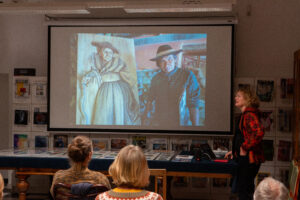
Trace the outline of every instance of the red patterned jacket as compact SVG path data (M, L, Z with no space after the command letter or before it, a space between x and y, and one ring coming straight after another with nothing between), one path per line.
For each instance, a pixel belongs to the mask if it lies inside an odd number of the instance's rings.
M264 130L259 118L259 110L255 108L250 107L245 109L245 110L242 114L240 122L239 127L244 137L244 141L241 145L243 149L247 151L249 156L249 162L259 164L257 163L262 163L265 161L263 149L262 145L262 141L264 134Z

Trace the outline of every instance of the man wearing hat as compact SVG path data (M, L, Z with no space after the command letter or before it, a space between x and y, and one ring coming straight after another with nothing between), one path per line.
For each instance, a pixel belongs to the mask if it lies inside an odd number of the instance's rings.
M152 106L154 105L154 113L152 118L151 116L151 125L168 128L168 127L191 126L195 126L199 125L200 90L196 77L192 71L176 67L177 54L183 50L175 50L169 45L161 45L158 49L155 57L149 60L155 61L160 70L151 80L151 85L149 90L145 113L144 117L147 116L149 111L153 110Z

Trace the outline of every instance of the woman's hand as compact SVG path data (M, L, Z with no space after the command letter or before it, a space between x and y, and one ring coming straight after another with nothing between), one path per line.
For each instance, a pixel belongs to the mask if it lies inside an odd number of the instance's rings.
M226 153L224 158L227 159L232 159L233 158L232 151L230 151Z
M247 155L247 151L245 151L241 146L240 149L240 156L246 156Z

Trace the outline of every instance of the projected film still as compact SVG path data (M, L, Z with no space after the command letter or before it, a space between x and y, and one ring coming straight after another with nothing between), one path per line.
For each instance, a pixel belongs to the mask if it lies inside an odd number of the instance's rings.
M73 55L77 57L76 125L121 125L164 128L174 128L184 126L203 126L205 122L205 99L207 34L146 34L136 35L127 33L109 34L88 34L77 34L77 53Z

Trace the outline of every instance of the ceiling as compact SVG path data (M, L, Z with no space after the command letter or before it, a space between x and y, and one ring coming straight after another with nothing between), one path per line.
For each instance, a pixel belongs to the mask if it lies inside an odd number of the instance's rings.
M234 16L234 7L236 3L236 0L159 0L83 0L0 0L0 13L13 14L19 13L26 14L45 14L48 18L63 19L99 19L108 18L112 19L117 18L175 18L206 17L225 17Z

